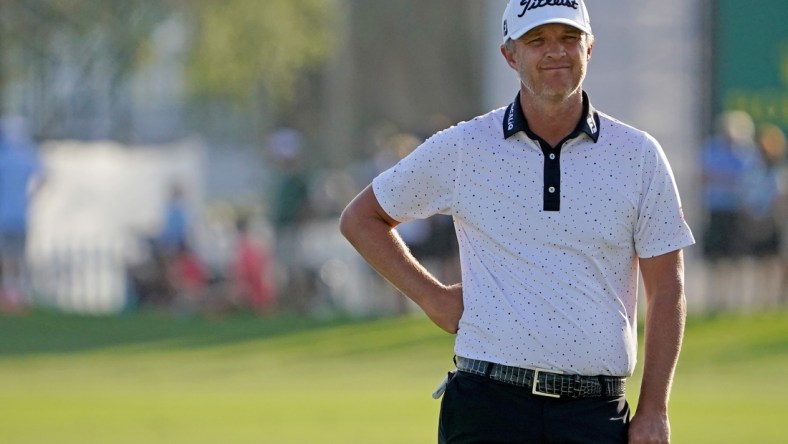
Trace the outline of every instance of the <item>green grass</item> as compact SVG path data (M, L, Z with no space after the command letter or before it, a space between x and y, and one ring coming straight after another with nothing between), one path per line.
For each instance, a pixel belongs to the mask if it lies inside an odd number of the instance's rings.
M35 312L25 317L0 317L0 442L5 443L307 443L434 443L439 402L429 396L451 365L452 339L420 316L369 321L319 321L293 317L266 319L238 317L221 320L176 320L141 314L110 318L77 317ZM671 412L674 443L784 443L784 422L788 414L788 312L690 320L673 393ZM632 401L637 393L637 374L629 387Z

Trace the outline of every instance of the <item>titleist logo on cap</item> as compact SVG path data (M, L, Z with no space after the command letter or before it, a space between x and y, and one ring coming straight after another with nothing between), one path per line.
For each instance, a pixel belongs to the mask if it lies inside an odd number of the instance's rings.
M518 17L523 17L527 11L547 6L563 6L570 7L577 10L579 6L576 0L520 0L520 6L524 6L522 12L518 14Z

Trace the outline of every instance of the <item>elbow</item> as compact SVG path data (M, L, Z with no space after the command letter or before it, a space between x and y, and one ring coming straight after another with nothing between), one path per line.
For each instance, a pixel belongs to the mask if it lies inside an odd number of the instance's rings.
M350 237L353 232L354 223L353 220L354 219L350 205L344 209L339 218L339 231L346 239L350 240Z

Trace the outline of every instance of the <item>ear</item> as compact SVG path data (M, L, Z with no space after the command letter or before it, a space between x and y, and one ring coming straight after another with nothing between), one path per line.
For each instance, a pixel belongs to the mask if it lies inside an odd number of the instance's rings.
M593 38L588 42L587 53L587 61L590 61L594 44L594 40Z
M516 62L513 57L513 53L509 52L504 44L500 46L500 51L507 63L511 68L516 70Z

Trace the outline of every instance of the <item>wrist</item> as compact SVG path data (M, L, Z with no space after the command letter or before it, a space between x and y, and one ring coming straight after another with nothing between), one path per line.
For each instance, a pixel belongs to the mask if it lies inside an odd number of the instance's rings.
M642 401L642 400L638 402L636 410L636 414L642 414L657 415L667 417L668 413L668 407L666 403L651 403L647 401Z

